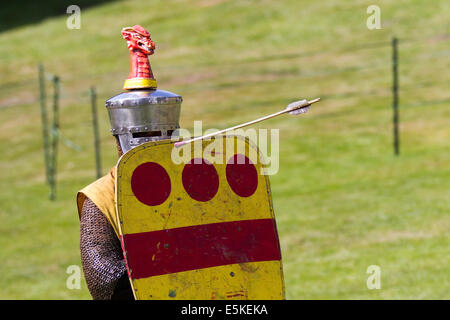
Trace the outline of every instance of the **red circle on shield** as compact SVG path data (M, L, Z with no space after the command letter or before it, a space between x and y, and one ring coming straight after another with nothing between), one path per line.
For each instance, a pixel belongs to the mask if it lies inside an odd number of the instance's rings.
M169 175L162 166L154 162L148 162L140 165L133 172L131 180L131 186L134 194L139 201L149 206L154 206L162 204L168 197L171 191L171 184Z
M228 183L233 191L239 196L244 197L248 197L254 194L257 188L258 184L258 178L257 171L255 167L252 163L245 155L241 154L237 154L232 157L229 160L226 167L226 175Z
M184 188L191 198L195 200L204 202L212 199L217 193L219 185L219 178L216 170L212 164L203 158L195 158L185 165L182 174L182 181Z

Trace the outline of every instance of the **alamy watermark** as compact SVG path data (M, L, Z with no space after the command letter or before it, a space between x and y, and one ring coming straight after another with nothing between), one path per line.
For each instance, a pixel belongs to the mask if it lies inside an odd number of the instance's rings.
M247 130L239 129L228 132L226 136L220 135L211 138L207 138L188 143L180 147L174 147L171 156L173 163L178 164L188 164L193 158L195 163L201 164L203 158L213 164L234 164L234 154L241 154L246 156L237 157L237 164L244 164L248 162L261 165L260 175L273 175L277 173L279 169L279 129L260 129L248 128ZM179 141L181 136L185 140L213 133L219 131L216 129L209 129L203 132L202 127L202 121L194 121L194 131L192 136L190 131L186 129L178 129L172 136L172 141ZM237 139L227 138L227 136L240 136Z
M380 29L381 29L381 10L379 6L375 5L371 5L367 7L366 13L370 15L367 19L366 21L366 25L369 30Z
M381 268L377 265L371 265L367 268L366 273L369 274L369 275L366 282L366 285L369 290L380 289L381 289Z
M80 29L81 27L81 10L79 6L75 5L71 5L67 7L66 12L66 13L71 15L67 18L66 23L67 28L71 30L76 29Z
M81 288L81 270L80 266L76 265L71 265L66 269L66 273L70 275L66 278L66 285L67 289L72 290L80 290Z

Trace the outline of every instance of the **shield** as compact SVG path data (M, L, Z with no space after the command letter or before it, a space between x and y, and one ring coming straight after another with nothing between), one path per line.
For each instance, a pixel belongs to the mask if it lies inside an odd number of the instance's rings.
M199 141L177 148L168 140L145 143L129 151L118 160L116 180L116 202L120 235L129 277L136 299L285 299L280 247L273 210L269 181L264 172L264 159L256 146L247 139L239 136L225 136L206 141Z

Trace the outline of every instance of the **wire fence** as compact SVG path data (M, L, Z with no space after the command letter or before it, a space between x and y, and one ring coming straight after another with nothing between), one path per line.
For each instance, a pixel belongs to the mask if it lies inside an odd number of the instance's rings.
M262 82L278 81L278 77L284 81L319 80L324 77L341 79L345 75L346 79L361 77L379 76L382 72L384 79L375 88L363 89L356 87L352 90L333 93L321 93L321 98L336 99L344 99L371 96L387 98L392 97L394 113L394 146L395 154L399 154L399 134L398 130L399 112L405 109L420 106L444 104L450 102L450 96L428 97L422 100L409 101L405 99L398 99L405 93L414 93L423 89L438 88L448 93L449 83L448 72L443 72L437 66L438 62L450 63L450 50L447 46L450 42L450 34L422 37L413 37L401 38L397 41L378 41L374 42L356 41L351 44L340 44L331 48L320 48L310 51L263 55L258 57L241 58L211 63L207 62L194 67L207 69L212 67L216 67L227 71L227 67L233 68L237 71L226 74L233 78L231 82L225 75L223 82L211 82L201 85L221 87L228 86L241 87L257 85ZM53 81L58 99L53 101L54 106L54 115L52 129L47 128L45 111L42 111L43 131L43 140L46 163L47 181L52 184L56 174L56 161L58 138L61 142L77 151L81 151L80 147L65 137L58 126L58 110L59 100L73 99L82 104L92 104L91 108L93 132L93 142L95 150L95 160L97 177L101 174L100 152L97 115L96 106L97 94L94 88L87 88L80 91L65 90L63 82L55 81L55 75L42 71L39 72L41 111L45 94L41 89L46 86L41 82L46 81ZM327 65L316 66L308 63L306 67L297 60L316 58L322 55L333 56L332 60L350 54L358 54L363 51L371 53L375 50L380 50L375 61L341 66ZM29 77L21 80L2 83L0 87L0 97L9 93L23 92L25 88L29 91L39 92L37 79ZM440 74L436 79L430 80L426 78L419 79L414 73L415 65L430 63L430 72ZM244 76L255 72L271 73L277 76L273 79L253 79ZM277 62L291 60L293 65L298 67L290 70L278 70ZM0 109L24 104L23 100L0 102ZM25 103L36 103L36 97L30 99ZM443 45L445 46L436 50L431 47ZM262 71L254 68L264 66ZM392 72L392 78L385 78ZM398 51L394 54L391 50ZM195 84L191 90L195 90Z
M392 45L391 41L380 41L378 42L365 42L337 47L320 49L304 52L297 52L285 54L273 55L265 55L260 57L248 58L237 60L221 61L216 65L222 67L240 65L240 64L250 66L255 63L266 63L281 60L295 59L307 57L315 57L325 54L331 54L335 57L340 54L357 52L363 50L387 49ZM282 75L287 79L295 80L322 77L329 77L338 76L343 74L369 72L380 70L390 71L390 52L384 52L385 60L379 61L372 63L357 64L343 67L332 67L334 66L304 68ZM412 55L407 57L401 56L401 68L409 67L420 62L441 60L450 57L450 49L443 49L445 50L433 51L421 56ZM400 56L402 48L414 45L418 46L423 45L429 45L430 41L434 43L450 42L450 35L438 35L440 36L417 37L403 38L399 39ZM31 89L29 83L36 83L36 79L31 77L15 81L0 84L0 93L9 91L15 92L26 87ZM88 100L90 96L90 89L88 88L80 92L76 92L64 90L64 84L61 82L62 100L67 98ZM339 98L344 98L350 95L354 96L359 92L361 96L368 94L388 92L392 89L390 87L386 87L381 90L377 90L369 92L365 91L343 92L342 93L329 95L330 97ZM252 85L254 81L246 79L239 81L239 79L233 79L234 86L241 86ZM419 82L415 85L401 85L400 91L423 87L423 82ZM426 87L437 85L448 85L450 79L445 79L442 81L427 82ZM12 103L2 104L0 101L0 107L8 107L23 104L20 100ZM45 78L50 81L54 74L45 73ZM208 68L213 64L207 64L200 66ZM219 82L217 86L223 85Z

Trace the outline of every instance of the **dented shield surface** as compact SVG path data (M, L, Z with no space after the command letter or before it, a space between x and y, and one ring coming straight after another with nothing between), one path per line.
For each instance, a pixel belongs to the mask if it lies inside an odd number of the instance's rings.
M263 159L256 146L240 136L227 136L205 141L199 141L176 149L170 140L145 143L129 151L118 160L116 180L116 203L121 239L130 279L136 299L285 299L280 247L273 210L268 176L263 174Z

